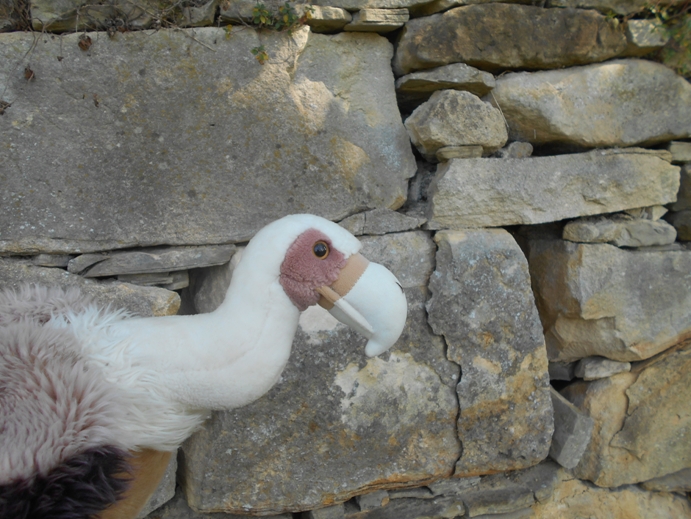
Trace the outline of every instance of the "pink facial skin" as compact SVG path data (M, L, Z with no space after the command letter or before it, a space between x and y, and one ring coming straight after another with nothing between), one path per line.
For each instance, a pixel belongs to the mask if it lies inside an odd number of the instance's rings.
M330 285L338 279L341 269L346 265L346 259L342 253L333 247L328 237L318 230L310 229L298 236L288 250L281 266L279 281L290 299L301 312L308 307L317 303L319 296L315 289L321 286ZM325 257L319 258L314 252L314 246L319 242L323 242L328 246L329 252Z

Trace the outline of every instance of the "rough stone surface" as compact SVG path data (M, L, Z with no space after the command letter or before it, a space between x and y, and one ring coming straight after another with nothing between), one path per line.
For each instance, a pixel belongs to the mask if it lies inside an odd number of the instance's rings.
M46 267L55 267L66 268L73 257L69 255L53 254L40 254L32 257L32 263L37 266Z
M677 246L671 250L639 249L625 250L606 244L580 244L559 240L532 240L530 244L529 261L534 290L544 329L549 360L569 362L592 356L601 356L625 362L646 359L672 346L691 333L691 290L691 249Z
M666 32L656 20L629 20L626 24L625 31L627 42L627 47L623 55L633 57L645 55L660 49L666 45L670 38Z
M472 145L468 146L446 146L438 149L435 154L437 161L442 162L456 158L464 159L469 158L478 158L482 157L484 150L482 146L478 145Z
M691 468L686 468L674 473L649 480L640 485L647 490L667 492L678 492L682 493L687 492L691 492Z
M456 466L456 476L468 476L530 467L546 457L553 428L547 364L542 333L532 295L526 261L519 247L505 230L467 230L438 232L435 237L438 247L436 269L430 281L431 298L427 305L430 325L436 333L444 336L448 345L447 357L461 365L462 377L457 387L460 410L458 433L463 445L463 453Z
M75 287L80 289L86 294L92 297L96 303L105 307L110 305L114 308L123 308L136 315L143 316L159 316L176 314L180 306L180 296L176 293L162 288L138 286L119 282L99 282L71 274L62 269L38 267L33 265L28 261L20 261L0 258L0 287L16 289L25 284L37 284L49 286L58 286L66 288Z
M409 19L409 14L407 9L371 9L367 8L359 11L353 15L352 21L343 28L344 31L372 32L385 33L390 32L399 28Z
M399 105L404 111L413 109L430 97L432 93L438 90L451 89L467 91L477 96L481 97L490 92L495 85L495 80L493 75L462 63L455 63L430 70L411 73L397 79L395 84Z
M352 15L344 9L335 7L312 5L312 10L307 18L306 22L310 27L313 32L334 32L340 30L346 25L352 21Z
M397 76L420 70L458 62L492 72L507 69L551 69L604 61L620 54L626 48L626 39L622 31L600 14L593 11L578 11L496 3L489 3L455 8L444 13L411 20L406 24L398 43L393 64Z
M549 453L550 457L562 466L570 469L577 466L591 439L594 426L594 420L582 412L551 387L550 391L554 412L554 432Z
M535 144L562 143L587 147L604 147L648 145L691 136L691 84L663 65L644 60L630 59L561 70L513 73L502 76L487 100L497 104L508 122L510 138Z
M362 351L366 340L342 325L319 307L310 308L301 318L291 357L279 383L257 402L238 410L214 414L206 426L184 444L183 486L191 506L199 511L265 514L315 509L375 490L420 484L451 475L461 448L455 431L458 409L454 388L459 375L459 367L445 358L443 340L433 335L427 326L424 307L435 247L424 231L363 238L363 255L390 268L403 285L409 305L408 321L401 338L388 355L366 360Z
M669 213L667 220L674 226L677 231L677 236L680 241L691 241L691 210L684 210L684 211Z
M507 473L506 475L508 479L516 484L529 488L533 493L535 500L541 502L549 499L552 495L558 480L559 465L551 460L546 460L539 464L524 470Z
M220 265L228 262L237 248L233 245L173 248L159 248L122 252L113 252L102 254L89 254L81 255L69 262L68 267L68 272L80 274L86 277L105 277L126 274L158 273Z
M93 44L86 53L78 48L78 34L35 40L33 34L7 33L0 34L0 82L8 87L5 96L14 101L0 121L0 169L0 252L89 252L134 246L230 243L246 240L265 224L288 213L309 212L336 220L363 208L398 207L406 200L407 178L415 173L414 157L396 105L393 77L388 70L393 47L385 38L372 34L318 35L304 28L290 34L248 29L226 32L221 28L205 28L185 31L128 32L109 38L103 34L91 34ZM37 77L30 82L13 72L34 43L30 64ZM253 58L250 49L263 44L271 59L263 67Z
M152 512L174 498L176 487L177 455L172 455L170 461L162 480L157 489L146 504L137 517L137 519L144 519Z
M672 211L682 211L691 209L691 163L682 166L681 171L680 186L676 202L672 203L670 207Z
M579 464L573 472L576 477L592 481L599 486L614 487L653 479L691 467L691 446L687 440L691 432L691 412L688 405L691 385L691 341L687 342L637 366L630 372L591 382L578 382L567 387L562 394L594 419L596 423L592 440Z
M310 511L305 514L308 519L344 519L345 515L344 505L340 504L314 510Z
M629 149L618 152L601 150L578 154L518 159L483 158L479 159L453 160L440 164L427 196L431 200L428 217L442 227L487 227L548 222L581 216L619 211L623 209L668 203L675 200L679 181L679 169L658 158L655 154L642 149Z
M578 219L567 224L563 231L563 238L570 241L588 243L610 243L619 247L641 247L672 244L675 240L677 233L673 226L663 220L652 220L629 217L625 215L601 216Z
M674 163L678 163L691 162L691 142L676 141L672 141L667 145L666 149L672 154Z
M588 357L579 361L576 365L574 372L575 376L587 381L591 380L595 380L608 377L619 373L631 371L631 364L628 362L615 361L601 357Z
M338 223L356 236L365 235L380 235L391 233L413 230L420 227L425 222L425 218L419 218L413 217L387 209L376 209L349 217Z
M447 146L482 146L486 155L502 147L506 143L507 137L506 126L499 110L484 102L469 92L453 90L441 90L433 93L429 100L418 107L405 121L405 125L412 142L424 157L431 161L436 161L436 151Z
M464 511L463 503L457 497L438 497L430 499L398 499L381 508L368 511L362 511L352 508L346 508L345 519L428 519L432 518L439 519L453 519L463 515Z
M377 508L387 505L390 500L388 492L385 490L381 490L359 496L356 497L356 501L361 511L371 510Z
M667 493L657 493L645 491L636 486L624 486L614 492L599 488L575 478L568 471L561 469L558 474L558 483L551 498L534 505L532 519L581 519L594 517L612 519L677 519L691 517L691 505L686 497Z
M160 1L143 0L136 3L116 0L102 3L94 3L81 0L32 0L30 4L31 16L33 29L37 31L62 32L80 30L104 30L110 27L126 29L142 29L151 27L157 17L172 22L182 23L184 19L180 5L175 6L175 2L166 0Z

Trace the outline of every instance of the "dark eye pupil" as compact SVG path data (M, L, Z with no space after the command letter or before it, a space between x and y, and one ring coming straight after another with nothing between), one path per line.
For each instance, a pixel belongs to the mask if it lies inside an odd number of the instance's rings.
M328 249L327 245L323 243L317 243L316 245L315 243L313 250L315 255L320 258L321 258L327 255Z

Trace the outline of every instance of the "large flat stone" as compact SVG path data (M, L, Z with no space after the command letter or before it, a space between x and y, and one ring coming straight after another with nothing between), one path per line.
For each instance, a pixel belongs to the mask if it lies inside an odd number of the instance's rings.
M603 147L648 145L691 136L691 84L663 65L646 60L630 59L561 70L508 74L498 79L489 101L497 104L508 121L510 138L538 144L557 142L588 147Z
M397 45L394 61L394 71L398 76L418 70L432 68L451 63L460 62L491 72L509 69L551 69L604 61L620 54L626 47L626 39L622 31L604 16L594 11L554 9L499 3L489 3L454 8L444 13L411 20L405 26Z
M229 243L246 240L268 222L289 213L310 212L337 220L364 208L399 207L406 200L407 180L416 170L408 138L396 105L393 76L388 71L393 48L385 38L372 34L318 35L304 28L290 34L248 29L226 32L221 27L185 31L130 32L111 37L91 33L92 47L86 52L79 49L77 34L35 40L33 34L0 33L0 82L7 87L5 97L14 101L0 121L0 178L0 252L88 252L133 246ZM31 47L35 79L28 83L15 69ZM263 44L271 59L264 66L258 64L249 50Z
M19 261L8 259L0 259L0 287L17 289L25 284L32 284L50 286L58 286L64 288L77 288L90 297L99 305L125 309L136 315L147 317L154 316L172 315L176 314L180 306L180 296L175 292L161 288L153 287L147 287L112 281L106 282L99 282L87 279L58 268L47 268L34 266L28 261Z
M431 298L427 305L430 324L435 332L444 336L448 347L447 357L461 365L462 377L457 387L460 410L458 433L463 445L463 453L456 466L456 476L468 476L524 468L534 465L547 456L553 425L546 357L542 332L532 295L526 260L513 238L504 230L439 231L435 237L438 247L436 269L430 281Z
M612 215L583 218L570 222L564 227L563 238L570 241L589 243L610 243L619 247L641 247L663 245L669 245L675 241L677 234L673 226L662 220L655 220L640 218L634 218L627 215Z
M620 361L636 361L649 358L677 343L691 333L691 249L680 246L667 250L646 249L625 250L606 244L577 244L560 240L535 240L530 242L529 264L538 307L545 331L549 360L568 362L591 356L601 356Z
M691 467L691 446L686 439L691 433L691 415L688 404L691 385L691 342L687 341L660 356L635 366L630 373L623 373L593 382L579 382L567 387L563 392L564 396L593 418L596 422L593 437L574 473L578 478L590 480L599 486L612 487L641 482L667 475Z
M458 406L454 389L458 379L459 367L446 359L443 341L429 331L424 306L427 296L427 281L433 268L434 246L425 232L416 232L364 238L363 255L390 268L402 283L409 305L408 321L401 338L388 355L367 360L363 355L364 339L333 319L319 307L310 308L301 318L291 358L278 384L258 401L242 409L214 414L210 421L184 445L183 486L190 505L198 511L264 514L311 510L328 506L374 490L419 485L451 475L461 450L456 433Z
M656 156L654 152L640 149L614 151L600 150L586 153L517 159L488 158L453 160L440 164L430 190L431 203L428 217L440 227L489 227L522 224L534 224L646 206L664 204L675 200L679 184L679 169Z

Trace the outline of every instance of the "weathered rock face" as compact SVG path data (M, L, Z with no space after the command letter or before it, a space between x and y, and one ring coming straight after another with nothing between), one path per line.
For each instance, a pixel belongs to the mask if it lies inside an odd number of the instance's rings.
M456 465L456 476L466 476L526 468L546 458L553 429L547 362L541 330L533 300L525 258L513 238L505 230L467 230L455 232L446 231L435 234L438 247L436 269L430 281L430 289L433 295L427 305L430 324L435 332L444 336L448 345L448 357L461 365L462 377L457 387L460 409L458 429L464 452Z
M614 360L631 361L646 359L677 343L691 333L691 293L688 289L691 284L691 250L680 246L667 250L625 250L606 244L577 244L560 240L535 240L530 242L529 264L537 303L544 328L549 358L556 361L571 361L590 356L603 356Z
M676 211L691 210L691 163L682 166L681 171L680 189L679 190L676 202L670 205L671 210Z
M552 438L549 454L551 458L566 468L573 468L578 465L591 439L594 423L593 419L586 414L582 412L551 387L550 391L554 412L554 434Z
M180 298L177 293L162 288L138 286L126 283L114 282L97 282L93 280L89 280L77 275L70 274L64 270L56 268L48 268L33 266L27 261L4 259L0 259L0 287L16 289L25 284L31 284L69 288L74 287L78 288L87 295L92 297L95 303L104 307L110 305L115 308L121 308L140 316L160 316L176 314L180 306Z
M586 517L604 517L611 519L644 519L657 518L671 519L691 516L691 506L684 496L666 493L646 492L635 486L625 486L614 492L594 487L575 478L567 471L561 469L558 474L558 482L555 486L553 494L547 499L542 500L533 507L532 519L582 519Z
M590 480L599 486L617 487L623 484L637 483L669 474L691 466L691 447L686 439L691 432L691 413L688 408L689 392L691 385L691 344L688 342L634 368L631 373L623 373L599 381L577 383L567 387L563 392L564 396L590 415L596 422L593 438L581 461L573 471L577 477Z
M469 92L453 90L441 90L433 93L429 100L418 107L405 121L405 125L412 142L429 161L436 161L436 152L441 148L449 146L482 146L484 154L489 154L501 148L506 142L507 136L506 126L499 110L484 102Z
M510 138L538 144L557 142L589 147L609 147L656 143L691 136L691 85L665 66L645 60L616 60L607 63L560 70L529 73L525 72L508 74L498 79L496 86L488 100L500 106L510 128Z
M215 414L202 430L184 444L183 486L191 507L206 512L220 511L270 514L323 507L375 489L426 482L450 475L461 451L455 427L458 410L454 388L458 380L458 367L445 358L443 341L429 331L425 317L426 284L432 268L434 246L425 233L419 232L364 238L363 255L390 268L402 283L409 303L409 317L403 336L388 356L366 360L363 354L364 340L317 307L303 313L290 361L278 385L260 400L242 409Z
M439 14L412 20L407 23L398 42L394 59L394 72L399 75L456 62L460 62L489 71L520 68L535 69L546 69L600 62L618 55L626 49L626 39L623 33L603 16L593 11L554 9L499 3L489 3L459 7ZM530 34L530 39L520 36Z
M191 34L178 31L123 33L112 39L92 34L93 45L86 53L77 47L78 35L38 39L30 62L36 78L29 82L11 70L33 44L33 34L2 33L0 69L8 79L6 97L14 100L0 120L0 155L3 202L0 206L0 250L13 252L44 251L85 252L138 245L173 244L209 244L244 240L268 222L289 213L311 212L336 220L365 207L398 207L406 200L406 179L416 171L412 152L395 103L393 77L387 72L392 46L379 35L345 34L330 36L310 34L306 27L290 35L239 30L227 35L221 28L202 28ZM271 59L264 67L253 60L250 49L263 43Z
M452 160L439 166L430 191L431 204L428 216L437 226L454 228L543 223L586 215L619 211L624 209L662 204L675 200L679 184L679 169L647 150L633 149L616 152L600 150L588 153L519 159L482 159Z
M578 219L569 223L564 227L563 238L570 241L589 243L610 243L619 247L640 247L647 246L668 245L674 242L677 234L673 226L664 221L635 218L625 215L613 215L608 217L601 216Z

